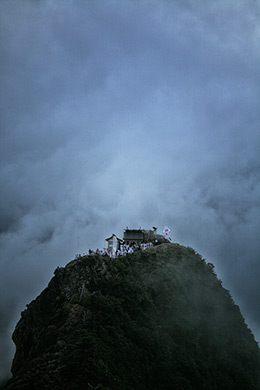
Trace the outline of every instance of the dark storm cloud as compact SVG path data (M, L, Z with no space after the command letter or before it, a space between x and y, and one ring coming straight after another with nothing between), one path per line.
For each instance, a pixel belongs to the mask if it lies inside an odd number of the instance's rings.
M247 0L235 1L127 1L122 4L118 1L1 1L1 170L1 250L1 343L9 359L3 360L1 377L7 373L13 351L9 339L20 310L46 286L56 266L66 264L77 253L104 246L103 239L114 232L120 236L126 225L132 227L171 226L173 240L193 247L215 265L219 276L232 295L258 339L260 319L259 308L259 213L259 155L260 137L258 128L260 119L259 48L260 31L258 25L260 11L259 2Z

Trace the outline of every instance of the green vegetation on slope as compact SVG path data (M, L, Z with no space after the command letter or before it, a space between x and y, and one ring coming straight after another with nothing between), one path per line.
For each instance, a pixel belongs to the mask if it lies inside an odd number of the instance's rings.
M147 251L142 251L113 260L104 256L93 255L71 262L64 268L57 269L54 277L39 297L28 306L16 328L13 336L17 349L13 365L13 378L5 389L52 389L154 390L204 390L238 389L253 390L260 389L260 358L259 349L238 308L234 303L228 291L224 289L214 273L212 264L208 264L193 249L174 244L164 244Z

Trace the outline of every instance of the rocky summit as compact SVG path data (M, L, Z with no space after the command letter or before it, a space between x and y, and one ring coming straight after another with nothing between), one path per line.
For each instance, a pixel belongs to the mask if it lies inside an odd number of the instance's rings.
M8 390L88 390L92 389L117 390L254 390L260 389L260 351L237 306L214 272L214 266L206 261L191 248L175 244L165 243L143 251L139 251L112 259L107 256L92 254L70 262L66 267L57 269L47 288L23 312L13 334L16 351L12 367L13 376L4 388Z

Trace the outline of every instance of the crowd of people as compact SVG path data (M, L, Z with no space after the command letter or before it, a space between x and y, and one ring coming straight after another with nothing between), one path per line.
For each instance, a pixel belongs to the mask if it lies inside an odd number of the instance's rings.
M96 251L89 249L89 255L91 254L95 254L104 256L108 256L111 258L117 258L120 256L125 256L129 254L133 253L137 251L150 249L155 243L155 245L157 244L156 239L154 243L150 242L146 243L142 242L143 243L134 243L136 242L130 243L124 243L126 242L121 243L119 247L114 253L107 250L109 249L105 248L101 249L103 250L96 249ZM83 255L79 254L75 254L75 259L78 259L83 257L87 255L84 252Z

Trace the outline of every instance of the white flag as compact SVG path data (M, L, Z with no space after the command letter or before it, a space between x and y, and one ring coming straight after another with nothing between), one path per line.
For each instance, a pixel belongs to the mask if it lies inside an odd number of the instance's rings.
M170 231L170 230L166 225L163 231L163 234L164 232L166 236Z

